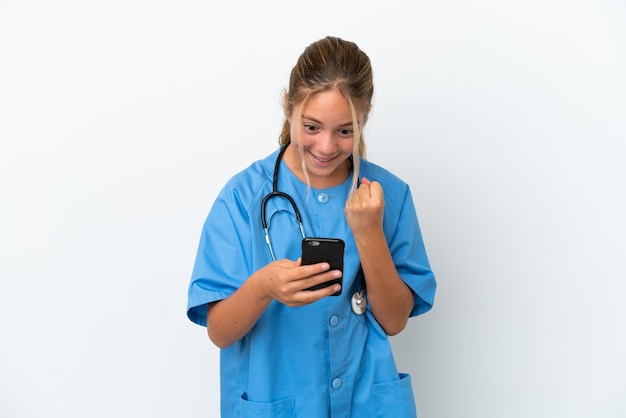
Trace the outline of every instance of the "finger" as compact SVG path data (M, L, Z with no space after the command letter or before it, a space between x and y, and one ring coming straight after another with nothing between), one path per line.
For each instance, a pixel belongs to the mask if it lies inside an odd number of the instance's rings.
M327 262L318 263L307 265L300 265L299 271L298 280L305 279L318 274L326 272L330 269L330 264Z
M372 196L379 197L383 195L383 192L382 185L378 182L375 181L370 183L370 195Z
M341 289L341 285L337 283L320 289L312 290L304 290L302 293L304 294L303 297L307 297L312 299L315 301L320 299L324 297L330 296L340 291Z
M341 285L339 283L327 284L328 282L334 280L341 278L341 273L338 269L334 271L305 279L300 283L302 286L302 291L316 299L331 295L341 289ZM322 286L318 289L312 290L310 289L317 286ZM321 285L326 284L326 287Z
M329 270L327 271L317 272L313 275L302 278L299 282L298 286L301 286L302 289L307 289L316 286L320 285L329 281L340 279L342 276L342 272L339 270Z
M292 299L290 303L287 304L290 306L302 306L310 304L315 302L325 297L330 296L340 291L341 287L338 283L337 284L320 289L316 290L303 290L294 294Z
M361 184L357 189L353 195L357 195L355 196L360 199L368 197L370 194L370 184L372 184L369 181L361 183Z

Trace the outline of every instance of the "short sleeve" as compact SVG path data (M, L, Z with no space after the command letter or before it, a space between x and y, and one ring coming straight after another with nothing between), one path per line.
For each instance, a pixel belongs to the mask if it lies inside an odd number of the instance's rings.
M188 292L187 316L190 320L199 325L206 326L206 317L208 304L225 298L234 293L251 274L247 257L249 253L250 237L249 217L245 206L241 200L237 188L227 185L222 191L214 203L204 224L201 235Z
M410 316L416 316L430 310L433 306L436 287L435 277L430 266L410 189L407 185L404 189L403 196L398 196L391 201L399 203L396 208L398 216L394 231L389 241L389 248L397 270L400 276L415 293L415 303Z

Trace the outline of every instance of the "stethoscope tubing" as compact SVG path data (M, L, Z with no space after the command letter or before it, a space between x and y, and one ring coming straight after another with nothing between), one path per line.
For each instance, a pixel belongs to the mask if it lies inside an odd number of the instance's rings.
M263 198L261 205L261 215L262 225L265 236L265 240L267 244L273 261L276 261L276 259L269 234L269 226L266 219L266 207L269 200L274 197L281 197L287 200L293 208L295 216L303 238L306 236L300 212L294 199L289 194L279 191L278 190L278 176L280 164L282 160L283 155L289 144L289 143L283 145L277 157L274 169L272 187L272 191Z
M269 234L269 225L266 220L266 207L269 200L274 197L280 197L285 199L290 203L292 207L303 238L303 240L306 236L300 212L294 199L288 194L278 190L278 174L283 155L290 142L282 146L277 157L274 169L272 187L272 192L268 193L263 199L261 203L261 211L262 225L264 232L265 238L272 260L276 261L275 255ZM356 315L363 315L367 308L367 299L365 293L365 283L361 282L361 287L358 291L354 293L351 299L351 308Z

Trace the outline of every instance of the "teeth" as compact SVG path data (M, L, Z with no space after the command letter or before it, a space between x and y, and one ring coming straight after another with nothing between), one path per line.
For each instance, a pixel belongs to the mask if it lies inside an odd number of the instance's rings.
M326 158L322 158L312 153L309 154L315 159L319 161L319 162L326 163L333 160L335 157Z

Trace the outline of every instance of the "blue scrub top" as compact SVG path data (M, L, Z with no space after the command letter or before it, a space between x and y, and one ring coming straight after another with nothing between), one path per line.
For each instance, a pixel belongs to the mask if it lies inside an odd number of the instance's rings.
M358 254L352 234L342 210L350 192L351 178L336 187L324 189L307 188L282 161L277 189L292 196L299 207L307 236L341 238L346 242L342 296L325 298L307 306L289 307L274 300L245 337L221 351L221 417L416 417L410 376L398 372L387 336L369 310L363 315L353 314L351 307L351 295L360 288L362 276ZM191 321L206 327L207 304L229 297L256 271L272 261L264 236L261 221L261 201L272 189L272 177L278 150L235 175L223 188L210 211L203 228L188 294L187 315ZM415 302L411 317L426 312L433 306L436 283L427 258L414 206L408 185L388 171L362 158L359 176L381 182L385 195L384 232L399 275L414 292ZM276 257L296 260L301 254L301 235L290 204L283 198L272 198L267 205L266 215Z

